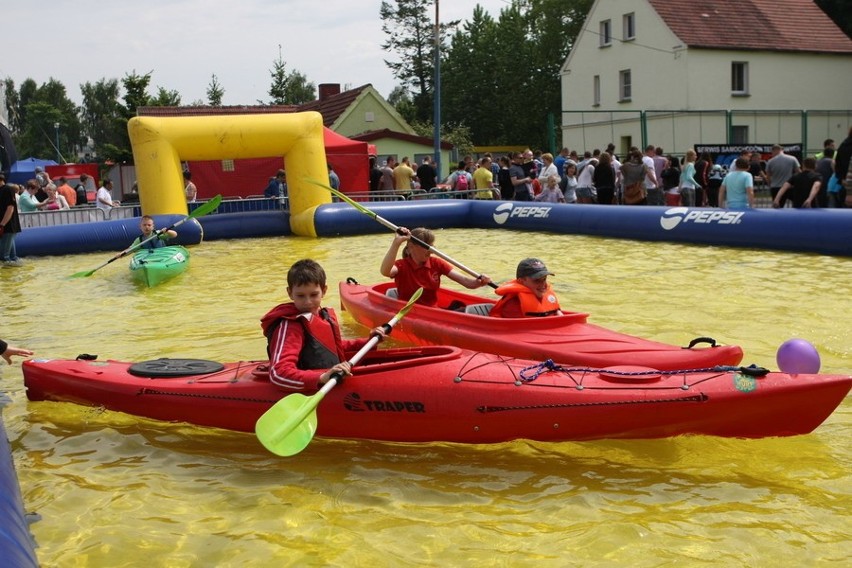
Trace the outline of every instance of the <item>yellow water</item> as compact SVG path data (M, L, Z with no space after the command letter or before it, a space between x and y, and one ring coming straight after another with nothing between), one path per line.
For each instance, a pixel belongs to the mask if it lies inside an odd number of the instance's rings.
M266 453L252 435L150 421L68 404L26 402L19 364L3 368L2 386L14 401L3 411L27 509L43 516L33 527L44 567L195 566L661 566L665 565L808 566L847 562L852 555L852 402L849 398L814 434L784 439L744 440L694 437L649 441L610 441L552 444L516 442L490 446L412 445L315 439L303 453L285 460ZM849 293L852 259L750 250L608 240L577 236L458 229L438 232L438 248L494 278L511 278L517 259L540 255L557 275L553 280L564 306L591 312L593 323L679 345L701 334L744 346L748 362L773 367L776 348L789 337L806 337L820 349L825 373L852 373L852 297ZM65 280L66 275L100 265L109 253L31 259L25 268L0 270L4 298L0 335L45 357L70 357L89 352L104 358L139 360L166 356L231 360L263 357L266 347L257 322L269 307L285 299L284 282L287 266L301 257L314 257L325 266L331 282L327 305L338 307L337 281L351 276L363 283L379 281L378 267L391 236L387 233L338 239L275 238L209 242L193 248L190 272L152 290L132 285L122 259L87 279ZM365 331L344 314L344 333L352 337Z

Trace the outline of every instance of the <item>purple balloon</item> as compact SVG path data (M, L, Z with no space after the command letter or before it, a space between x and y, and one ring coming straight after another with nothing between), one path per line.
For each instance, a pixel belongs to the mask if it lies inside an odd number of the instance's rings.
M794 338L783 343L779 348L776 355L776 359L779 369L783 372L791 374L815 374L819 372L821 364L820 357L815 347L809 342L803 339Z

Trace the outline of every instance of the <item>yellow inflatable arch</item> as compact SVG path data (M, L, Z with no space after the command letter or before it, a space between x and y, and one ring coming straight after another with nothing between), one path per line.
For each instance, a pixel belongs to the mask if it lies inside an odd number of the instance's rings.
M127 123L135 163L141 208L145 214L188 214L180 161L267 157L281 155L286 160L291 218L290 223L293 233L302 236L317 236L313 221L314 211L318 205L331 202L331 194L310 185L305 179L325 180L328 174L323 136L323 117L317 112L298 113L172 117L134 117Z

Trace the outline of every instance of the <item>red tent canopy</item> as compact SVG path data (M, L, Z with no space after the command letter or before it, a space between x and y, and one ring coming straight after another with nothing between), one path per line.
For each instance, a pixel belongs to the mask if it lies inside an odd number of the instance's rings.
M192 175L192 180L198 188L198 198L207 199L219 194L228 197L241 197L260 196L278 169L287 167L282 156L277 157L191 161L187 163ZM324 127L324 141L327 160L341 179L341 190L347 192L369 190L369 166L368 143L350 139Z

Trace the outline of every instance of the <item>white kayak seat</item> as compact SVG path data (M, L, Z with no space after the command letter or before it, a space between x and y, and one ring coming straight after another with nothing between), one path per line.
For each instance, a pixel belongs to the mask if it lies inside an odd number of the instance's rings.
M478 315L481 316L489 316L490 312L494 305L495 304L489 303L480 303L478 304L470 304L465 307L465 313Z
M386 290L385 294L386 296L391 298L398 299L398 292L397 288L390 288Z

